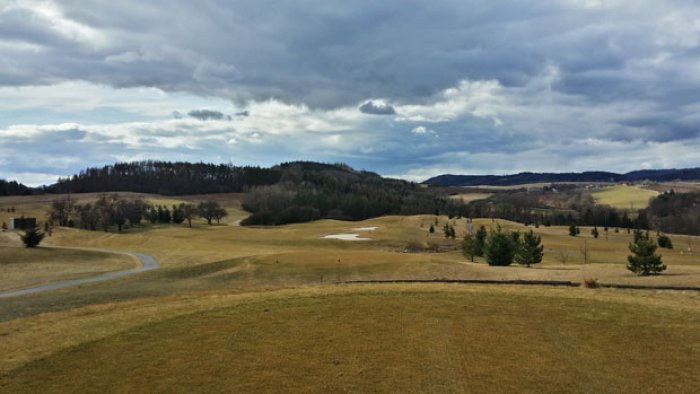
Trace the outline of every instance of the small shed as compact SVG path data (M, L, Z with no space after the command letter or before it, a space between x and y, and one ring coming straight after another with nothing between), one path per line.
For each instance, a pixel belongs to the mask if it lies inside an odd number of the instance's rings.
M9 218L8 228L11 230L16 229L23 229L21 230L33 228L37 226L37 222L36 218L30 218L23 217L19 218Z

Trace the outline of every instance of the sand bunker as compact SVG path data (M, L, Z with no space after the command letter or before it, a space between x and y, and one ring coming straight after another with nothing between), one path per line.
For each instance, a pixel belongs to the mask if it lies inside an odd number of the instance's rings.
M350 241L361 241L370 240L370 238L361 238L360 239L359 234L331 234L323 237L321 238L326 239L334 239Z
M378 228L379 227L373 226L375 227L364 227L354 228L351 230L356 231L372 231Z

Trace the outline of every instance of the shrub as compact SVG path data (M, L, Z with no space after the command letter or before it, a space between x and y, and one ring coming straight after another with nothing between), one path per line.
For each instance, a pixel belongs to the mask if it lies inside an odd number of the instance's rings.
M21 239L27 248L31 248L35 247L39 245L43 239L45 235L42 233L36 228L27 229L24 235L21 236Z
M657 237L658 246L662 248L671 249L673 249L673 245L671 239L667 236L662 234Z
M426 249L425 245L419 242L415 241L411 241L406 246L405 245L404 252L409 253L417 253L425 251Z
M597 279L593 278L584 278L582 285L583 287L588 288L599 288L600 286Z

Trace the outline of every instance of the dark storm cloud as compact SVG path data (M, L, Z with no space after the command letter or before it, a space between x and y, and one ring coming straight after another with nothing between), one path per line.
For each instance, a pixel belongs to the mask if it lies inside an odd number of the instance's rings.
M204 121L209 120L220 120L224 118L224 114L218 111L215 111L203 109L201 110L193 110L188 112L188 116Z
M610 97L618 85L630 95L648 91L649 86L634 86L643 80L662 85L660 70L650 66L646 75L636 75L627 68L631 61L645 59L665 50L676 56L685 56L692 48L676 46L677 39L662 22L666 14L682 17L695 9L687 2L609 5L586 7L584 1L501 2L498 6L478 1L392 1L357 3L324 1L276 2L274 14L263 2L167 1L167 17L162 16L164 7L156 2L145 4L131 0L110 3L94 0L77 4L63 3L60 8L64 18L90 31L56 31L46 26L54 26L24 10L8 10L4 16L18 22L0 32L3 38L39 43L46 49L15 60L19 69L26 67L26 78L45 83L53 78L79 78L121 86L157 86L165 89L225 95L239 100L276 98L317 107L337 107L373 97L384 97L397 102L419 101L456 84L461 79L496 79L506 86L524 85L548 63L559 64L564 75L561 87L572 92L601 97ZM676 82L681 76L673 76L664 83ZM683 26L670 20L671 27Z
M392 115L396 114L395 108L388 104L381 102L367 101L359 107L360 112L367 114L378 115Z

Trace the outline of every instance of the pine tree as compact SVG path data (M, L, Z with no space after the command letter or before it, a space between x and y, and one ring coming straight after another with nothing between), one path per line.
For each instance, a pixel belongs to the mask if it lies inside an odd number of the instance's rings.
M532 230L523 234L522 242L519 243L515 257L515 260L518 264L525 265L529 268L533 264L539 264L542 260L544 247L541 244L541 237L534 234Z
M669 249L673 249L673 245L671 239L667 236L663 234L659 234L661 235L658 235L657 240L659 247Z
M431 234L435 232L435 228L434 228L433 224L431 224L429 229L429 233L431 233Z
M25 234L21 236L21 239L27 248L31 248L35 247L39 245L43 239L45 235L39 231L37 227L25 230Z
M155 208L151 207L148 214L148 219L151 224L153 224L157 223L159 217L158 212Z
M591 231L592 236L597 239L599 236L599 232L597 228L598 227L594 227Z
M183 210L178 206L174 205L172 207L172 222L175 224L181 224L185 219Z
M477 243L476 256L480 256L480 257L484 255L484 251L486 240L488 234L486 228L482 225L476 233L475 237Z
M667 268L663 263L660 255L656 255L655 253L657 246L655 242L649 238L648 234L642 235L640 231L634 242L629 243L629 248L632 253L633 254L628 256L628 262L627 269L637 274L645 276L648 275L657 274L663 271Z
M484 252L488 264L494 266L507 266L512 265L517 246L513 240L513 236L507 233L503 232L500 226L498 226L497 230L489 232L486 242Z
M576 226L572 224L572 225L569 226L569 235L574 237L578 234Z

